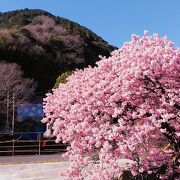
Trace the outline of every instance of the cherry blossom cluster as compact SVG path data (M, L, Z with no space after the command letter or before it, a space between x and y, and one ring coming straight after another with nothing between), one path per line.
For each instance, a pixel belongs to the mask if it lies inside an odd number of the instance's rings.
M42 121L52 126L53 134L57 137L56 142L61 142L69 144L67 151L64 156L69 158L70 163L70 168L62 174L68 179L79 180L84 178L90 180L108 180L119 177L124 170L129 170L135 178L140 175L147 175L161 179L178 179L179 167L180 113L180 50L174 47L173 43L165 37L161 38L157 33L149 37L146 31L142 37L133 34L130 42L126 42L120 49L113 51L109 58L102 57L95 68L90 67L80 70L75 71L68 79L67 84L60 84L58 88L49 93L44 100L44 111L46 116ZM123 159L126 159L125 164L121 163Z

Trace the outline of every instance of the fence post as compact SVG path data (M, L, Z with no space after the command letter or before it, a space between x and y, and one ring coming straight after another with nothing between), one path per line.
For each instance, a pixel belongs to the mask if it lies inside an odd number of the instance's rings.
M39 145L39 156L41 153L41 133L38 133Z

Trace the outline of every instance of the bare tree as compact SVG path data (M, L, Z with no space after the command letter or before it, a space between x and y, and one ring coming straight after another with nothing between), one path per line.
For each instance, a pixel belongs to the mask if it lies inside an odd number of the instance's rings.
M7 113L7 107L11 112L12 108L12 104L14 103L16 105L23 102L24 99L29 97L33 94L35 90L36 84L33 80L34 79L24 78L23 76L23 72L20 67L20 66L14 63L10 63L0 62L0 113L5 114Z

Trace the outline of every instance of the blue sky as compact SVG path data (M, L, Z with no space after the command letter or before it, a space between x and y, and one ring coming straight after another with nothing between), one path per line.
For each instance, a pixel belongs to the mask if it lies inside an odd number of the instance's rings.
M130 35L134 33L142 35L144 30L149 30L150 34L154 33L158 33L162 36L167 35L169 39L175 42L175 46L180 47L180 0L0 0L0 11L2 12L19 9L27 8L31 8L42 9L50 12L55 15L62 17L67 18L76 22L89 28L105 40L111 44L119 47L126 41L130 41Z

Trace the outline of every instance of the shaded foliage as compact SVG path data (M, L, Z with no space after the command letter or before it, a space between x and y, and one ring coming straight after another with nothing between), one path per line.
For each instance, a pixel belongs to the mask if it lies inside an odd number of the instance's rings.
M74 73L72 72L74 71L68 71L64 73L63 73L59 76L58 77L56 80L56 82L54 86L54 88L58 88L60 84L65 84L67 82L67 78Z

